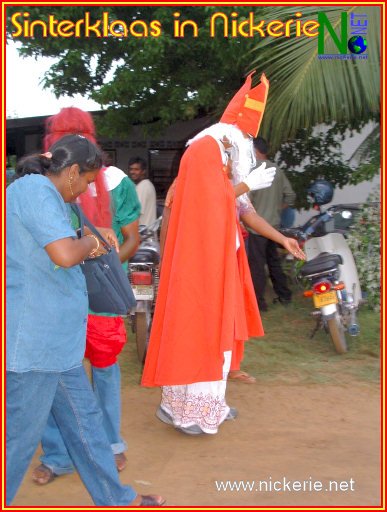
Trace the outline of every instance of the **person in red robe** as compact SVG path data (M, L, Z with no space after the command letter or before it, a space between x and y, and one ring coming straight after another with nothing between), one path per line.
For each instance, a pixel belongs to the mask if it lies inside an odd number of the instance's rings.
M223 421L236 418L237 410L226 405L225 394L228 374L231 365L238 365L243 355L244 342L250 337L262 336L264 333L254 292L239 222L239 216L260 233L281 243L294 254L303 258L303 254L295 240L284 237L256 214L246 194L251 189L269 187L274 176L273 169L258 168L250 174L255 162L251 138L257 135L266 103L269 83L263 74L260 84L252 89L250 74L244 85L232 99L219 123L201 132L189 142L180 164L165 242L158 295L142 380L142 386L162 386L162 400L156 414L159 419L187 434L215 434Z

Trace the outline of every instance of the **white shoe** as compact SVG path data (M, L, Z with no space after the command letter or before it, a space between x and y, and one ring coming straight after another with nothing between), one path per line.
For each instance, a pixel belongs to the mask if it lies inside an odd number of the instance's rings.
M178 430L186 434L191 435L197 435L204 434L203 430L197 425L193 425L189 427L174 427Z
M173 425L173 420L171 416L164 410L160 407L159 407L156 412L156 417L165 423L171 425Z

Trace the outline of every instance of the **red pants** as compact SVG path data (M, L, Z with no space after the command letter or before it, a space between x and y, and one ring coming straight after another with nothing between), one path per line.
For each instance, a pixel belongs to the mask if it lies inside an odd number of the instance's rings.
M88 315L88 320L86 338L86 346L85 357L89 359L91 364L96 367L102 368L113 365L117 362L117 357L122 350L127 340L125 325L122 317L112 317L92 315Z

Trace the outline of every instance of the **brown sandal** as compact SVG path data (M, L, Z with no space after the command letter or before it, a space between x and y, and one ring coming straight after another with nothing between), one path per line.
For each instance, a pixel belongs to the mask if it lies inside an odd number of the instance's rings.
M243 382L248 384L252 384L256 382L256 378L243 371L239 370L234 370L229 372L228 376L228 380L233 380Z
M137 495L133 502L128 506L131 507L161 507L166 501L162 496L156 495Z
M39 485L45 485L53 481L58 475L57 475L48 467L43 464L41 464L33 470L33 475L32 477L34 482Z

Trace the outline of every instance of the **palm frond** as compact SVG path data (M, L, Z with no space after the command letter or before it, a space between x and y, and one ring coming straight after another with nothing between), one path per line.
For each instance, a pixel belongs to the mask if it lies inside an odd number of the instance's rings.
M365 120L380 110L380 7L355 6L347 9L347 13L366 14L368 21L367 39L368 43L368 60L324 60L318 58L318 46L316 37L295 37L276 39L270 38L262 40L251 52L251 69L265 72L270 81L270 90L261 132L270 139L272 147L277 147L282 142L294 136L298 128L308 128L320 123L347 122L360 119ZM295 14L294 6L268 10L268 17L284 21ZM318 9L325 12L332 25L337 26L344 8L335 6ZM317 7L304 7L302 11L303 19L317 19ZM326 53L338 53L334 44L328 36L325 42Z
M356 149L348 160L350 164L354 164L356 165L362 162L369 160L370 156L375 152L379 150L380 132L380 126L378 123L372 130L363 141Z

